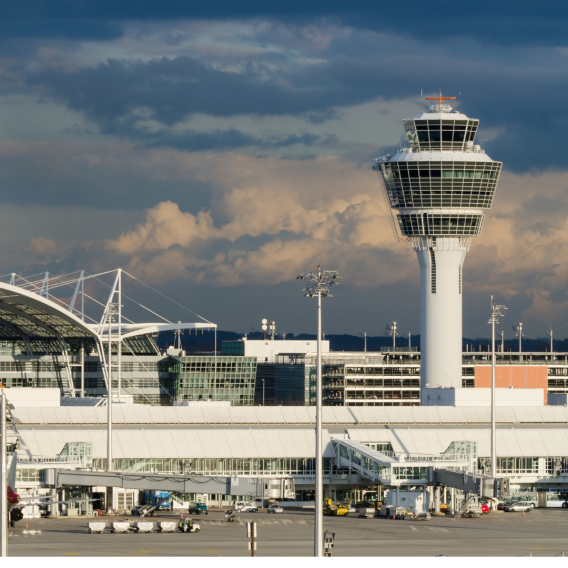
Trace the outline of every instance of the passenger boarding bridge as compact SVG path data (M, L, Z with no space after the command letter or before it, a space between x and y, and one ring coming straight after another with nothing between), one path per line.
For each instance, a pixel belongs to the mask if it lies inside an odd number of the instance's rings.
M402 485L423 486L433 485L437 486L442 485L465 491L473 491L488 498L494 496L495 480L477 472L477 455L475 442L453 442L444 454L437 456L398 453L391 456L373 449L357 441L332 437L332 444L336 453L337 465L358 471L362 477L387 487L398 487Z

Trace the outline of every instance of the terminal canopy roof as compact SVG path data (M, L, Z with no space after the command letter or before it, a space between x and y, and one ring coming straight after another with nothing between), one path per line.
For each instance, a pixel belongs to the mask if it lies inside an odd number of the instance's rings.
M16 286L0 283L0 340L18 341L55 340L73 340L96 339L96 334L82 320L70 313L67 309L44 297Z

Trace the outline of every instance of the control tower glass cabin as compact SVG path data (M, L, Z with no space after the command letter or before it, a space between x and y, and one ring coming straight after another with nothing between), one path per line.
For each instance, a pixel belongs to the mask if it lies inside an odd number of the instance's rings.
M421 388L462 388L462 266L472 238L481 234L485 216L484 210L490 209L502 166L501 162L494 162L475 142L479 121L455 111L440 97L439 104L432 105L429 111L403 121L409 145L393 156L387 155L377 159L373 167L377 171L388 204L397 217L394 228L398 238L412 243L420 264L421 298ZM398 235L396 224L398 224L402 238Z

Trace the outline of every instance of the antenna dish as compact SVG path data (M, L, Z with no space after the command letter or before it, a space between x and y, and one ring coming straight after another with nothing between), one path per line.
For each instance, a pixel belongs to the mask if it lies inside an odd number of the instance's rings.
M267 329L267 325L265 324L263 325L262 326L262 330L266 331Z
M265 317L263 320L262 318L262 324L265 325L269 322L268 321Z

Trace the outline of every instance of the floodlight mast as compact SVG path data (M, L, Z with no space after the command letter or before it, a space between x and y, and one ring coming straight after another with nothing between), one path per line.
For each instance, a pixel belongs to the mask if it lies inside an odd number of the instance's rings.
M516 325L511 328L516 332L516 337L518 337L519 341L519 347L518 349L520 354L522 351L522 338L524 335L522 331L523 326L522 322L517 322Z
M397 332L397 322L392 322L389 328L388 324L387 327L389 329L389 333L393 338L393 349L396 349L396 338L399 334Z
M322 445L322 384L321 361L321 297L332 297L330 290L331 286L339 283L341 277L337 271L322 271L319 265L317 271L299 275L297 279L306 281L306 286L303 290L306 297L318 297L317 311L318 317L317 354L316 408L316 437L315 500L314 554L315 557L323 557L323 468Z
M503 305L497 305L492 301L492 312L488 323L492 325L492 371L491 394L491 473L495 480L497 476L496 455L496 431L495 388L495 364L496 360L495 351L495 326L498 322L500 317L504 316L504 311L509 309Z
M544 333L550 338L550 351L552 354L553 350L553 331L552 327L548 327L550 328Z

